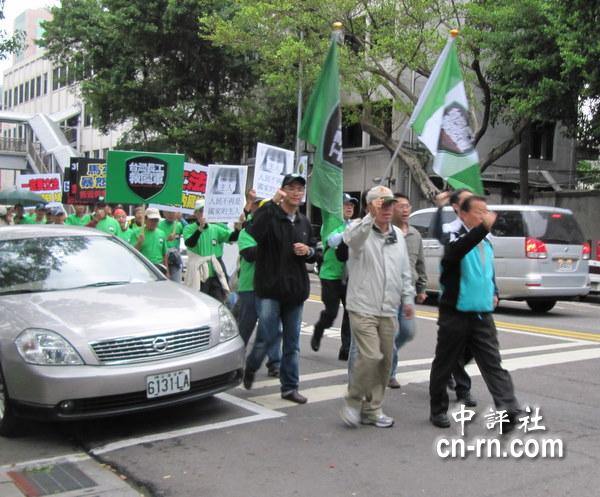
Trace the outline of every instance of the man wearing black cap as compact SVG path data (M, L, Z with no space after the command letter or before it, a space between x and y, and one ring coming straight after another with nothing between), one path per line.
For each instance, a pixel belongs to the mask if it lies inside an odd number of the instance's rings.
M247 359L244 377L244 387L251 389L255 373L260 367L269 349L278 338L280 322L282 326L282 358L280 368L281 396L285 399L300 404L306 403L307 398L298 393L299 377L299 340L304 300L308 299L310 287L305 262L313 262L316 242L313 236L309 220L298 211L304 197L306 181L300 174L288 174L283 179L281 188L274 197L256 212L253 223L247 230L257 243L255 281L255 292L258 299L259 319L261 323L253 349Z
M35 207L34 213L28 215L24 215L22 219L21 224L47 224L46 215L48 211L45 203L38 203Z
M325 308L320 314L319 320L315 323L311 344L312 351L318 351L324 330L332 326L337 316L340 302L344 307L341 331L342 344L338 356L338 360L348 360L351 339L348 314L345 308L346 302L346 272L345 263L339 260L336 254L336 249L342 241L342 234L354 215L355 208L359 202L347 193L343 193L343 209L344 223L328 235L324 243L323 261L319 273L321 284L321 297Z

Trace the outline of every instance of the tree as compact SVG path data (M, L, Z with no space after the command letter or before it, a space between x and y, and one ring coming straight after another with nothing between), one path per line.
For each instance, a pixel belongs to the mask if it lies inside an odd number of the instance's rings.
M22 48L24 39L24 33L21 31L16 31L11 38L4 30L0 30L0 60L5 60L10 53L16 53ZM0 0L0 20L3 20L5 18L4 13L4 8L5 0Z
M284 143L292 140L271 124L278 118L277 124L293 121L293 113L274 103L256 88L257 78L254 61L224 48L217 48L202 35L210 34L204 30L198 31L198 16L212 14L227 17L231 2L224 0L63 0L61 6L52 8L53 20L44 23L45 34L41 44L54 62L76 72L86 112L91 113L95 126L103 131L123 124L130 128L118 146L138 149L182 152L199 162L233 161L237 163L257 138L270 139L276 138Z
M399 129L385 130L374 111L377 101L391 98L400 126L404 125L418 97L413 84L415 78L427 77L444 44L450 28L457 27L464 33L458 40L468 92L473 103L472 112L476 143L482 138L492 123L505 122L512 128L512 136L494 146L481 161L483 170L521 142L523 130L534 123L561 119L569 126L576 121L578 92L580 88L565 71L559 44L552 31L555 24L551 0L474 0L468 3L439 0L381 0L377 2L342 0L319 1L315 0L237 0L237 9L230 18L207 16L201 20L214 33L210 38L221 46L260 58L263 82L279 94L291 96L297 86L299 66L303 68L304 90L310 89L325 49L332 20L343 22L346 40L341 56L342 87L348 97L361 100L361 112L356 118L364 129L392 152L397 148ZM398 158L410 169L426 196L431 196L436 190L425 173L422 155L401 147Z

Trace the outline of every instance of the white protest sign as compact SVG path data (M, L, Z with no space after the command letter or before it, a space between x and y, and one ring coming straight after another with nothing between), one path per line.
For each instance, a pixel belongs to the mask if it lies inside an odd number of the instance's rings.
M209 165L205 201L204 216L208 222L237 222L243 210L245 203L245 193L247 174L247 166L215 165Z
M255 163L253 188L256 192L258 198L271 198L280 188L284 175L294 172L294 153L295 152L261 143L258 143Z
M60 174L56 173L48 173L46 174L21 174L17 180L17 189L32 192L38 194L47 202L62 202L62 186Z

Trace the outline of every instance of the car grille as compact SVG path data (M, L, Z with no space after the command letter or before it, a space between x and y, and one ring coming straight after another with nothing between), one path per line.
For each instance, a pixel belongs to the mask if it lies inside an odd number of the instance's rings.
M243 370L239 369L224 374L191 382L189 391L162 397L148 399L145 391L85 399L75 399L69 411L62 411L57 405L57 413L60 418L79 417L110 415L148 409L154 407L159 407L202 398L235 386L241 382Z
M210 327L206 326L197 329L183 330L140 337L126 337L94 342L90 344L96 356L101 363L106 365L123 364L155 360L173 356L194 353L209 348L211 332Z

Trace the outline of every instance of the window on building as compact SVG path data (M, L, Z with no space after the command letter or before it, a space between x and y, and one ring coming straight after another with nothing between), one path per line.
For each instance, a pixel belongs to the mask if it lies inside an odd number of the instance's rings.
M100 158L100 150L98 149L94 150L93 151L93 158Z
M66 79L68 85L71 85L76 81L77 77L76 78L77 72L77 68L75 64L72 64L66 68L67 70L67 75Z
M48 73L44 73L43 78L43 94L46 95L48 91Z
M59 88L59 84L60 68L56 66L53 70L52 77L52 90L56 90Z
M4 109L7 109L8 107L8 92L5 92L4 95Z
M19 86L19 104L23 103L24 93L24 86L25 85L21 84Z
M555 123L545 123L543 124L539 124L532 127L530 145L530 158L553 161L553 147L554 141Z
M29 99L29 81L28 81L24 83L24 100L26 103Z
M92 118L91 113L86 110L88 109L85 109L84 114L84 125L85 127L89 127L92 126L92 122L93 122Z
M12 107L12 89L9 89L8 92L8 104L9 108Z
M109 148L104 148L102 151L102 156L105 160L106 159L108 154Z
M358 105L345 107L342 113L342 142L344 148L353 148L362 147L362 129L359 122L360 114L362 111L362 106Z
M40 97L41 96L42 84L42 80L41 76L38 76L36 79L36 97Z
M31 100L35 98L35 78L34 78L30 80L30 98Z
M90 152L89 151L85 151L84 153L84 157L87 158L91 157L90 156Z
M373 103L372 113L372 117L374 124L385 132L389 136L392 132L392 100L387 99L383 100L380 100ZM382 143L370 134L370 145L377 145Z

